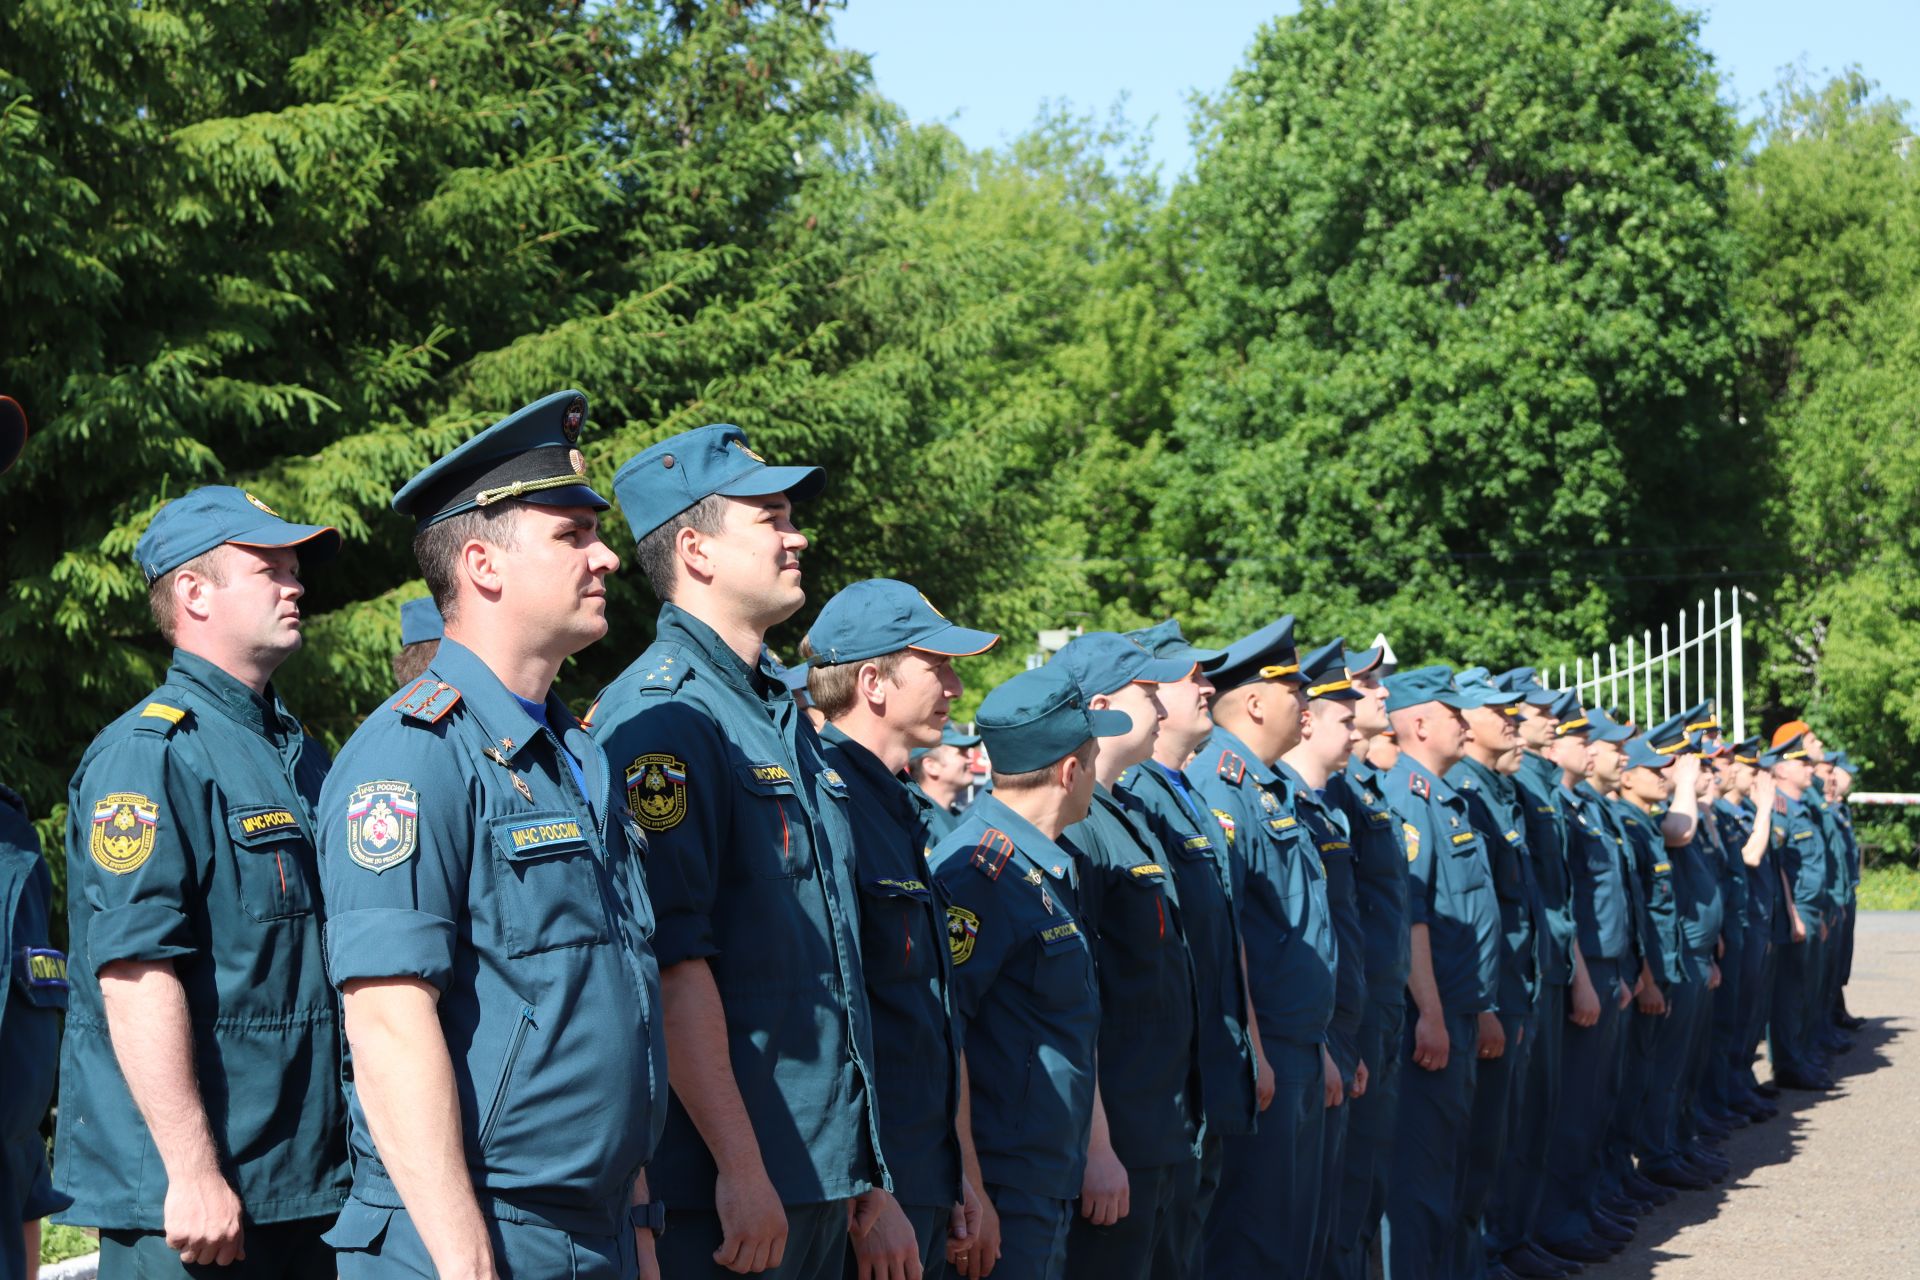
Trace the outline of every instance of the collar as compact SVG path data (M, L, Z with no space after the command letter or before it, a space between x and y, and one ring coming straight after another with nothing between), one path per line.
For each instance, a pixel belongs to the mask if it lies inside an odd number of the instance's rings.
M264 736L277 731L298 731L298 723L285 709L270 682L265 698L208 659L181 649L175 648L169 678L176 674L210 699L231 719Z
M758 664L750 667L722 641L715 630L699 618L671 602L662 605L656 624L656 640L679 643L693 650L723 679L756 698L769 701L776 690L781 697L789 697L764 646Z
M921 802L914 796L915 784L889 772L877 756L863 744L847 735L834 724L829 723L820 730L820 739L836 756L839 763L858 780L860 789L880 800L889 810L910 823L918 820ZM922 802L928 807L937 807L929 795Z
M1502 775L1471 757L1465 757L1456 768L1465 771L1477 786L1489 792L1504 802L1511 803L1514 798L1514 784L1512 778Z
M1189 767L1201 772L1202 776L1209 776L1218 769L1223 752L1230 751L1245 764L1245 777L1262 786L1269 786L1277 780L1277 776L1269 765L1261 760L1237 735L1216 724L1209 736L1199 749Z
M462 701L492 745L510 757L516 756L540 735L521 701L505 687L496 674L472 651L456 641L444 639L427 673L458 690ZM549 728L556 724L564 727L575 720L571 712L550 688L545 703ZM563 731L554 729L556 738Z
M1394 779L1404 775L1409 792L1419 793L1412 785L1416 779L1424 782L1430 790L1430 798L1433 802L1463 808L1464 802L1455 789L1443 779L1436 776L1430 770L1403 751L1388 777Z
M1030 864L1055 880L1064 881L1068 878L1072 860L1067 852L993 794L989 793L977 800L971 812L984 824L1000 831L1012 840L1016 853Z

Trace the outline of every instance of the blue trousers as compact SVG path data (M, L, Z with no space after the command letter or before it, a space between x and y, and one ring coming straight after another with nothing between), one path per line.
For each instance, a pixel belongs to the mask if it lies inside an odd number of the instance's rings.
M555 1276L578 1277L582 1280L633 1280L640 1269L632 1232L624 1229L611 1236L578 1236L548 1226L491 1219L486 1222L494 1255L495 1273L504 1280L547 1280ZM339 1280L432 1280L438 1273L410 1214L405 1210L372 1206L350 1199L326 1239L336 1247ZM204 1274L226 1277L231 1269L210 1267ZM709 1271L715 1270L709 1257L704 1263ZM143 1270L135 1273L143 1277L157 1273Z
M1540 991L1528 1044L1524 1086L1516 1091L1507 1160L1499 1172L1487 1220L1486 1243L1489 1255L1499 1256L1534 1237L1548 1175L1553 1129L1561 1092L1569 986L1547 984Z
M1565 1023L1560 1098L1552 1123L1551 1160L1539 1210L1537 1238L1545 1245L1582 1239L1591 1233L1590 1208L1596 1203L1600 1173L1599 1156L1605 1117L1609 1116L1619 1069L1619 1041L1626 1022L1614 996L1623 971L1617 959L1586 959L1591 981L1599 996L1599 1016L1593 1026L1584 1028Z
M1803 1074L1815 1073L1817 1060L1808 1043L1808 1017L1820 959L1816 935L1811 930L1805 941L1781 946L1776 972L1769 1030L1769 1043L1775 1073L1789 1072Z
M820 1204L784 1206L788 1224L788 1235L781 1265L758 1275L779 1280L842 1280L848 1246L846 1200L837 1200ZM656 1246L662 1276L675 1278L705 1276L718 1280L736 1275L714 1262L713 1255L725 1238L717 1212L710 1209L676 1210L669 1204L666 1230Z
M1223 1138L1210 1132L1203 1136L1200 1156L1196 1170L1196 1190L1190 1205L1185 1230L1186 1241L1185 1262L1181 1275L1195 1277L1205 1275L1205 1243L1207 1226L1220 1183L1224 1161Z
M1751 1089L1758 1081L1753 1069L1762 1042L1766 1037L1772 1011L1778 962L1785 947L1763 935L1756 939L1749 937L1745 959L1746 988L1741 995L1746 1012L1743 1037L1736 1058L1736 1078Z
M990 1186L984 1190L1000 1217L1002 1254L991 1275L1009 1280L1063 1280L1066 1272L1070 1222L1075 1215L1073 1201L1051 1198L1012 1188ZM663 1268L663 1280L677 1280L677 1276Z
M1726 1115L1734 1110L1733 1101L1745 1091L1739 1085L1734 1065L1748 1010L1744 1003L1746 939L1743 933L1734 938L1720 961L1722 980L1720 988L1712 993L1708 1059L1701 1081L1701 1104L1711 1114Z
M1664 988L1669 1011L1663 1016L1642 1016L1648 1060L1646 1077L1658 1086L1645 1089L1635 1110L1634 1149L1645 1168L1668 1168L1681 1156L1683 1147L1682 1118L1686 1110L1686 1069L1693 1050L1706 987L1700 982L1674 982Z
M1367 1063L1370 1077L1366 1095L1346 1104L1347 1118L1345 1150L1341 1175L1325 1186L1322 1193L1338 1197L1325 1272L1342 1280L1365 1280L1368 1252L1379 1231L1385 1209L1398 1114L1400 1082L1406 1066L1400 1041L1407 1011L1403 991L1369 996L1357 1041L1361 1059Z
M1245 1277L1306 1277L1317 1215L1325 1115L1323 1071L1319 1045L1302 1045L1263 1036L1263 1047L1275 1079L1275 1094L1254 1135L1224 1139L1221 1181L1208 1222L1205 1250L1206 1275L1220 1280L1241 1280Z
M1384 1232L1387 1280L1436 1280L1447 1276L1465 1225L1458 1218L1462 1173L1468 1161L1477 1066L1477 1016L1472 1013L1447 1013L1445 1020L1450 1042L1446 1067L1434 1072L1410 1063L1414 1046L1416 1018L1410 1009L1402 1038L1402 1056L1410 1061L1402 1077L1393 1166L1404 1173L1389 1186Z
M1314 1236L1314 1247L1309 1259L1309 1275L1319 1276L1323 1274L1330 1258L1333 1238L1338 1226L1339 1204L1338 1190L1343 1171L1348 1128L1352 1109L1352 1100L1344 1100L1340 1106L1325 1110L1321 1167L1317 1191L1319 1204Z
M1648 1087L1657 1026L1661 1018L1639 1012L1637 1004L1630 1004L1623 1014L1624 1023L1617 1050L1615 1082L1607 1114L1607 1129L1601 1145L1601 1166L1596 1201L1620 1192L1634 1169L1635 1132Z
M1176 1277L1186 1274L1189 1241L1185 1230L1199 1186L1200 1170L1198 1157L1172 1165L1137 1169L1128 1167L1129 1213L1111 1226L1094 1226L1076 1209L1069 1228L1066 1275L1072 1280L1152 1280L1156 1277Z
M1461 1176L1458 1205L1460 1231L1455 1243L1451 1275L1469 1278L1485 1275L1486 1217L1501 1173L1508 1160L1516 1106L1523 1098L1528 1065L1533 1048L1533 1009L1529 1008L1499 1014L1507 1042L1501 1057L1478 1061L1469 1129L1468 1157Z

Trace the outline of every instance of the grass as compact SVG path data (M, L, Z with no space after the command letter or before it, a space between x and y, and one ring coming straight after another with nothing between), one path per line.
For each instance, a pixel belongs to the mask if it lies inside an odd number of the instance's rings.
M40 1262L42 1266L96 1252L99 1247L94 1233L78 1227L43 1222L40 1252Z
M1920 910L1920 869L1910 865L1895 864L1865 869L1858 892L1860 910Z

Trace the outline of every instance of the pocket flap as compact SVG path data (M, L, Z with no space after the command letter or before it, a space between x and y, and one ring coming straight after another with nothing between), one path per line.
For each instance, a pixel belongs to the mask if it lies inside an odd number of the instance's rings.
M574 814L560 810L517 814L489 821L496 848L510 861L524 861L590 850L590 846L582 820Z
M235 843L248 847L277 842L292 838L304 838L304 831L297 814L285 805L254 805L229 806L228 821L231 837Z

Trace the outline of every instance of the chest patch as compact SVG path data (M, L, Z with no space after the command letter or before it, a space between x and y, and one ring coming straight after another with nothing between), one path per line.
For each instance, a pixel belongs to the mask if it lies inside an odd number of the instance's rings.
M764 783L791 783L791 776L784 766L776 764L760 764L751 766L750 770L753 780Z
M143 865L154 849L159 817L159 806L143 793L113 792L96 801L91 818L89 851L96 863L115 875L129 874Z
M645 754L636 758L624 771L628 809L637 822L646 830L664 832L677 826L685 817L688 776L684 763L668 754Z
M297 823L292 811L283 808L267 810L239 817L239 825L243 835L254 836L296 827Z
M360 784L349 796L347 816L347 841L350 857L356 864L378 873L403 862L414 853L417 845L418 795L406 781L378 780Z
M532 822L506 828L503 834L511 848L516 852L541 849L553 845L578 843L582 838L581 824L576 820L567 819L555 821Z

